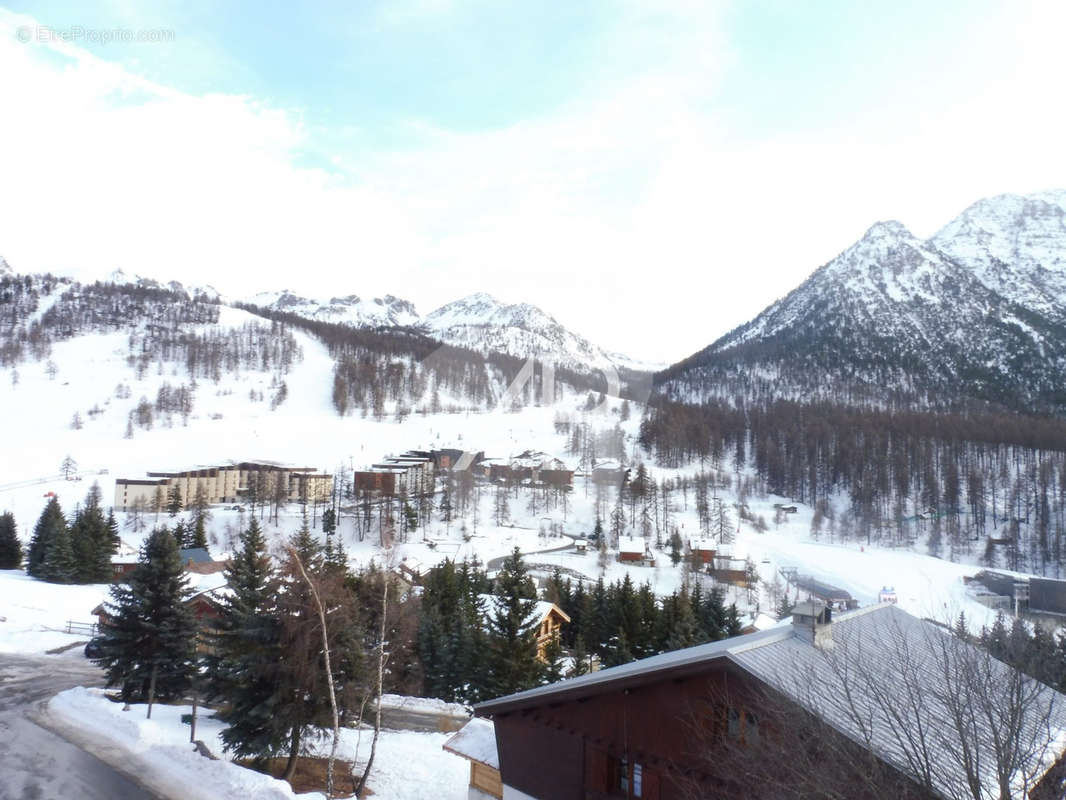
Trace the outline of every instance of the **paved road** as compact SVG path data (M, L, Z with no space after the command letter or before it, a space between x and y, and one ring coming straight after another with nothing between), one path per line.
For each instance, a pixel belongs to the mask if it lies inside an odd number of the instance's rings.
M542 554L565 551L573 548L575 543L573 537L566 537L570 540L565 544L545 549L525 552L522 553L523 558L535 555ZM511 555L507 555L491 559L487 562L485 567L486 571L490 572L499 570L504 562Z
M155 796L127 777L34 721L46 701L59 692L75 686L102 686L101 671L83 658L79 649L61 655L36 657L0 655L0 796L0 800L153 800Z

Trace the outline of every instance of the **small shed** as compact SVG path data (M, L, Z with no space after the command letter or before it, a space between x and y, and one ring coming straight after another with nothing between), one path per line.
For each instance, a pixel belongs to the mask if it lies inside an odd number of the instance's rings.
M469 800L483 800L487 798L503 799L503 787L497 750L494 724L491 720L483 718L473 718L443 745L443 749L468 760L470 764Z

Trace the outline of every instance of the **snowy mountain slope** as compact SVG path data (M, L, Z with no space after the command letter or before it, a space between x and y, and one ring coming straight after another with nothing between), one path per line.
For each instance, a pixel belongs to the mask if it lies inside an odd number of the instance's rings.
M294 314L312 320L351 325L355 327L414 327L445 343L470 349L484 354L501 353L523 359L530 357L552 361L558 366L585 372L598 371L610 366L638 371L649 371L660 366L640 363L616 353L610 353L569 330L544 311L528 303L506 304L485 293L477 293L449 303L421 318L413 304L390 295L380 298L367 299L354 295L324 299L307 298L288 290L262 292L247 298L246 302L257 307Z
M174 280L163 283L154 279L127 273L119 267L101 278L101 283L123 286L132 286L150 289L164 289L184 294L189 297L203 296L213 301L218 301L223 299L218 291L209 285L202 286L185 286L181 282Z
M1066 192L1050 192L1032 196L1003 195L978 201L931 238L930 244L969 270L985 285L1020 305L1060 319L1066 319Z
M415 307L411 302L389 295L382 298L362 298L355 294L327 299L312 299L301 296L289 290L261 292L247 298L246 302L252 305L293 314L312 320L351 325L355 327L408 327L417 325L420 319Z
M682 398L721 396L724 392L761 390L788 397L841 393L863 400L950 404L974 399L1027 410L1066 408L1066 313L1066 232L1063 206L1040 197L1024 198L1005 196L976 203L928 242L919 240L897 221L872 225L863 238L814 273L804 283L756 317L656 378L666 395Z
M430 334L444 342L482 352L500 352L522 358L533 357L552 359L559 366L585 371L602 369L608 366L628 365L580 336L570 331L542 310L528 303L506 304L485 293L477 293L444 305L426 316L421 322Z

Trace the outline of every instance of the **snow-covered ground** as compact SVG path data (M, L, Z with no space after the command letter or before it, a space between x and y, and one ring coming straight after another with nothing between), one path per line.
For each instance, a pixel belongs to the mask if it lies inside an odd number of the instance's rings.
M133 705L129 711L106 698L102 690L78 687L61 693L48 703L48 716L96 741L95 749L105 757L119 753L125 762L119 765L153 788L163 789L167 797L180 797L186 800L216 800L223 797L246 798L250 800L281 800L298 796L312 800L325 796L318 792L295 795L287 783L242 767L227 761L219 735L224 727L219 721L203 716L198 717L196 735L219 760L213 761L196 753L189 741L190 729L180 718L193 710L188 706L154 705L151 720L147 719L145 705ZM463 800L467 797L468 762L441 749L451 734L382 730L369 783L375 797L385 800ZM370 731L343 730L337 753L339 759L364 763L370 748ZM328 755L329 741L325 736L314 745L312 755Z

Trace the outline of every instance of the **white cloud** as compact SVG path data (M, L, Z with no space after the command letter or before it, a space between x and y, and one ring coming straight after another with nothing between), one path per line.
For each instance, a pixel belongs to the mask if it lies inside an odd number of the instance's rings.
M552 114L491 131L460 134L409 121L419 148L359 156L337 153L335 173L298 166L311 137L298 116L247 97L185 94L145 80L73 47L23 46L12 33L26 19L0 13L0 74L18 79L0 81L0 157L0 250L17 269L51 269L96 274L115 268L192 282L209 282L232 294L287 285L310 294L394 294L414 299L422 311L476 289L537 304L605 347L665 361L683 357L748 318L845 247L876 219L895 216L925 236L979 196L1002 191L1032 191L1066 183L1060 143L1066 115L1057 99L1064 64L1054 34L1066 20L1058 3L1035 5L1009 34L991 24L962 31L957 82L931 81L925 95L870 99L870 108L848 115L827 109L824 128L754 140L738 138L710 103L732 60L714 10L684 24L652 4L633 3L603 45L604 58L644 49L639 73L616 72L576 89L572 102ZM965 86L966 64L994 39L1012 51L1011 70L989 86Z

